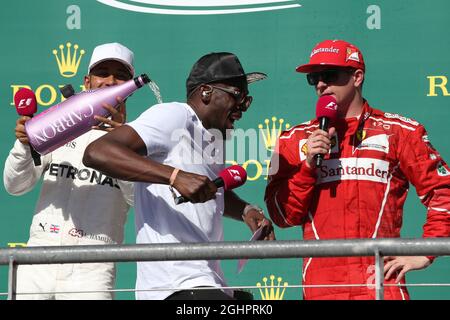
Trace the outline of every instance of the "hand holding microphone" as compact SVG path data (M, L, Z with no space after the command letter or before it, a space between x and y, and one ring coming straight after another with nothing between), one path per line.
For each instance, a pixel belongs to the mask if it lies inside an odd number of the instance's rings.
M334 97L330 95L324 95L319 98L316 105L316 116L319 122L319 129L313 132L308 139L308 154L307 159L310 166L313 164L317 167L321 166L325 154L329 152L331 143L328 131L331 123L337 119L338 115L337 110L338 106Z
M34 92L29 89L25 88L20 88L14 96L14 102L16 109L17 113L21 116L16 122L16 126L15 131L16 137L21 143L29 145L34 164L37 166L41 165L41 160L40 156L29 142L28 136L27 136L25 128L25 122L31 119L37 110L37 101Z
M245 169L238 165L234 165L225 169L220 172L218 177L211 182L207 177L203 176L195 175L204 179L203 184L197 191L193 192L188 197L180 196L175 198L175 203L178 204L184 203L189 201L194 203L199 202L204 202L211 199L215 197L215 193L217 192L217 188L223 187L225 191L233 189L238 187L242 185L246 182L247 176ZM182 189L179 185L183 181L183 177L177 176L178 182L175 180L176 184L176 188L180 193L184 193ZM188 183L192 188L192 181ZM190 173L183 172L183 174L188 174Z

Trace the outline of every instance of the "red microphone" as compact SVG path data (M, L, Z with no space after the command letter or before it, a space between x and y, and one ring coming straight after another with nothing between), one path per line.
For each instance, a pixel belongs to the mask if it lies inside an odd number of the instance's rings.
M26 116L33 117L34 113L36 113L37 109L37 104L36 97L33 91L29 89L25 88L20 88L22 89L18 90L14 96L14 102L16 109L17 113L22 116ZM29 144L35 166L41 165L41 161L40 154L36 152L36 150Z
M247 179L247 175L246 170L242 167L238 165L233 165L224 169L219 173L219 177L213 180L213 183L219 188L223 187L225 191L233 189L239 187L245 183ZM181 204L190 200L183 197L184 196L180 196L175 199L175 204Z
M247 179L247 175L246 170L242 167L238 165L233 165L221 171L218 178L216 178L213 182L218 188L223 187L225 191L233 189L239 187L245 183Z
M28 116L32 117L37 110L37 104L36 97L34 93L34 92L29 89L25 88L20 88L22 89L18 90L14 96L14 101L17 113L22 116Z
M336 100L333 96L329 95L326 95L319 97L316 106L316 116L319 122L319 128L328 132L329 124L337 119L338 115L337 110L338 106ZM324 154L316 154L316 166L319 167L322 165Z

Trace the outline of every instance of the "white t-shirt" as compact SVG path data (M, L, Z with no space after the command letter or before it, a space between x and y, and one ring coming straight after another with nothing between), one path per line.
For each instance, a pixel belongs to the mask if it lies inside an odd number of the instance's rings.
M219 189L215 199L202 203L197 204L187 203L176 205L168 185L147 183L135 183L135 206L137 243L181 243L223 241L223 230L222 217L224 210L224 198L223 189ZM182 170L207 176L213 181L224 167L223 160L212 163L211 158L205 155L203 151L214 149L211 133L203 127L202 123L190 106L184 103L173 102L156 105L150 108L128 125L134 129L145 143L147 148L147 157L160 163L166 164ZM220 261L207 261L178 261L138 262L136 289L140 290L160 288L165 289L186 289L198 286L225 286L223 274L220 265ZM163 299L172 294L175 290L159 290L155 291L136 291L136 299Z

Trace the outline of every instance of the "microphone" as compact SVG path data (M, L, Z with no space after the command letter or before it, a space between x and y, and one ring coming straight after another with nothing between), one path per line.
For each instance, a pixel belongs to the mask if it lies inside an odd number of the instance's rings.
M36 113L37 109L37 104L36 97L33 91L27 88L22 88L18 90L14 96L14 102L16 109L17 113L22 116L26 116L33 117L34 113ZM37 166L41 165L41 161L40 154L36 152L36 151L31 144L29 144L34 164Z
M338 106L336 100L333 96L327 95L320 96L316 104L316 116L319 122L319 129L326 131L328 131L330 123L336 120L338 115L337 112L337 108ZM324 154L318 154L315 156L316 160L316 166L319 167L322 165Z
M36 97L33 91L27 88L20 88L22 89L18 90L14 96L14 102L16 109L17 113L22 116L28 116L32 117L37 110L37 102Z
M217 189L223 187L225 191L233 189L239 187L245 183L247 179L247 174L244 168L238 165L233 165L224 169L220 172L218 177L212 181L216 185ZM180 197L175 198L175 204L179 204L184 203L190 200L182 196L178 196Z

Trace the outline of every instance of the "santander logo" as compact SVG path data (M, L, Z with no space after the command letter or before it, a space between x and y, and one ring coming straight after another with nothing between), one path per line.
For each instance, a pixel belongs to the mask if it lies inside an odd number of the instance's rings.
M387 183L389 176L389 162L383 160L367 158L342 158L340 159L334 159L324 160L322 167L318 171L318 177L317 184L319 184L336 181L347 180L363 180L383 183Z
M96 0L99 2L109 6L124 10L146 13L157 14L186 15L204 15L227 14L231 14L288 9L297 8L302 6L296 1L250 0Z

